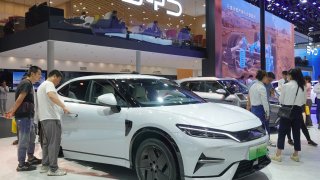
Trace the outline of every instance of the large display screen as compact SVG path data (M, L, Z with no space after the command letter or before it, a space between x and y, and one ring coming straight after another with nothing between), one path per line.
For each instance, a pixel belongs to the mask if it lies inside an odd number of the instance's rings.
M238 78L242 76L248 77L250 75L255 75L257 70L261 69L260 52L260 9L253 5L242 0L218 0L216 3L216 34L216 72L218 77L229 77ZM266 32L266 70L269 71L274 72L279 79L283 70L287 70L294 67L294 36L293 25L286 21L271 14L266 12L265 18Z
M17 87L23 78L26 74L26 72L24 71L14 71L12 74L13 79L12 83L13 81L13 88L11 89L16 90L17 88ZM35 83L34 86L35 90L39 87L41 83L45 81L46 77L46 73L44 72L42 72L42 75L40 81Z

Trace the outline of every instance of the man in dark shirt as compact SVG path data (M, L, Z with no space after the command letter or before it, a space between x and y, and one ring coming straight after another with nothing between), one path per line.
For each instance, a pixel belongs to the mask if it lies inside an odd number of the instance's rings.
M35 140L36 134L35 136L34 119L33 121L35 110L34 93L33 84L39 81L41 77L41 69L36 66L31 66L28 71L27 78L21 81L17 88L15 96L16 101L10 111L8 112L7 117L11 118L15 116L19 132L18 153L18 160L19 164L16 170L19 171L29 171L37 169L34 165L33 167L32 164L40 164L41 160L37 159L34 155L35 145ZM25 162L26 156L28 154L28 162Z

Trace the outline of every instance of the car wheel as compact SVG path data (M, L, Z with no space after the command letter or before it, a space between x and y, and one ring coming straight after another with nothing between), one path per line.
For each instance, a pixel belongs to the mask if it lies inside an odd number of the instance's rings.
M177 180L177 167L173 156L171 152L167 146L158 139L147 139L141 143L137 151L135 159L135 167L139 180Z

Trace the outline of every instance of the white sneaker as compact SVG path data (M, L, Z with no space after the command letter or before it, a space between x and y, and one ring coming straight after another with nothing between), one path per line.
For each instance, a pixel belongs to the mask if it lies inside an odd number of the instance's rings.
M276 147L276 143L275 145L272 141L269 141L268 146L272 147Z
M282 157L281 156L273 155L275 156L271 156L271 160L275 161L280 162L282 161Z
M49 170L49 166L46 166L42 165L40 171L40 173L47 173Z
M59 168L60 169L58 169L54 172L53 173L50 169L47 174L49 176L63 176L67 174L67 172L66 171Z

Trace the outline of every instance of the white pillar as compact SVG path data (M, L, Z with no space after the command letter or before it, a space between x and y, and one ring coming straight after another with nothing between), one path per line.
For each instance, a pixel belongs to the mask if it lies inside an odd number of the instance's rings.
M55 55L54 48L54 41L48 40L47 43L47 75L50 71L54 70L55 66L54 68L54 53Z
M136 73L137 71L140 75L141 71L141 51L136 51Z

